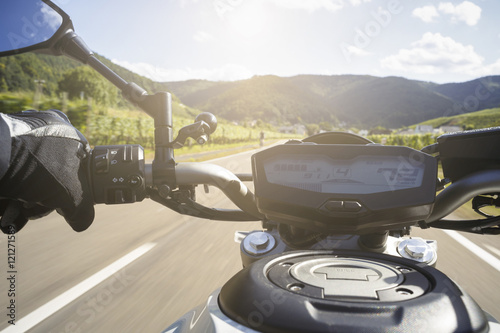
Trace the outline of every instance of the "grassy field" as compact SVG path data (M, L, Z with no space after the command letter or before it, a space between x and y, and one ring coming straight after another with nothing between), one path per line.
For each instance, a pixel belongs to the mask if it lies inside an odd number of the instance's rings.
M500 126L500 108L494 108L454 116L448 117L443 117L430 120L420 123L423 125L430 125L436 128L443 126L453 126L460 126L464 129L476 129Z

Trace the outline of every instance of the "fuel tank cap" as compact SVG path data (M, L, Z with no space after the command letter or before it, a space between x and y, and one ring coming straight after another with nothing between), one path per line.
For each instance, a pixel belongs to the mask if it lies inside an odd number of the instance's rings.
M270 281L282 288L306 296L324 299L329 299L365 301L398 301L411 299L423 295L430 286L428 279L421 273L414 269L395 263L358 258L332 256L310 255L282 259L275 262L269 266L267 274Z

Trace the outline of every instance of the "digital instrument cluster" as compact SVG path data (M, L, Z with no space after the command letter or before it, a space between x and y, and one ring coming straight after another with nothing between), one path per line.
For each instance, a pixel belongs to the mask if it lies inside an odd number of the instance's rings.
M270 219L319 231L359 233L387 230L409 225L426 218L431 213L436 191L437 163L434 157L406 147L373 145L340 145L301 143L280 145L255 154L252 159L253 171L257 204L260 211Z

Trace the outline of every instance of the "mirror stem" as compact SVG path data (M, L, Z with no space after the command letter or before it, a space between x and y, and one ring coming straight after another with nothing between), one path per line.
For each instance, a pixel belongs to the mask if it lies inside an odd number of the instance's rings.
M127 82L98 59L95 56L93 52L79 36L72 30L68 30L66 34L61 39L56 46L56 48L59 52L59 54L64 54L82 63L87 64L90 66L123 92L125 97L134 104L139 104L143 101L145 96L147 96L147 92L136 84Z
M121 90L124 96L131 102L139 107L154 119L155 131L155 159L153 163L153 175L154 183L160 185L167 184L172 188L176 187L175 180L175 163L173 149L171 143L173 139L171 96L170 93L162 92L152 95L148 95L146 91L135 83L127 82L98 59L82 39L72 30L68 30L58 43L55 48L57 52L68 56L90 66L114 85Z

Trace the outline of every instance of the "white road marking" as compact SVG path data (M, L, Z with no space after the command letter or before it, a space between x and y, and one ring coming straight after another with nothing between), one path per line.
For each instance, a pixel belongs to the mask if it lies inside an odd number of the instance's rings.
M493 253L497 256L500 257L500 250L499 250L496 248L490 245L486 244L483 245L489 250L489 251Z
M500 260L471 241L465 237L459 234L458 232L449 230L441 230L443 231L458 242L484 261L495 269L500 272Z
M22 318L16 321L15 325L11 325L0 332L0 333L17 332L24 332L38 324L97 285L113 275L123 268L149 251L157 244L155 243L146 243L111 264L78 284Z

